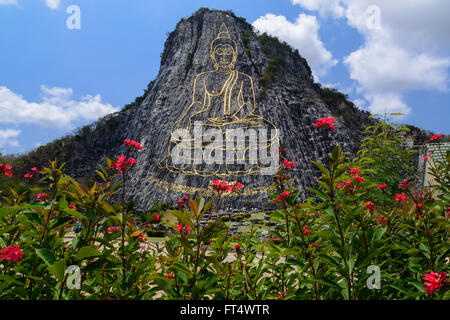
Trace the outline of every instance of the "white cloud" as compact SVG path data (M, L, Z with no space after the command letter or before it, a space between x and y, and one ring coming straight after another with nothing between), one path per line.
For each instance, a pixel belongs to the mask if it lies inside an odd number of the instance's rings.
M0 0L0 5L6 5L17 4L17 0Z
M403 97L406 92L417 90L427 90L440 91L448 89L448 69L450 65L450 59L448 52L450 45L450 20L448 16L449 4L448 0L325 0L320 2L311 0L292 0L293 4L298 4L309 10L317 11L322 16L332 16L336 18L345 18L348 25L356 29L364 38L364 44L357 50L349 54L344 60L351 78L358 82L358 90L370 104L370 111L375 112L409 112L410 108L406 104ZM370 28L368 24L373 16L373 12L368 11L369 6L375 6L379 8L380 28Z
M41 102L30 102L26 100L20 95L13 92L6 87L0 85L0 115L1 113L0 123L11 123L15 124L24 123L28 123L35 124L46 127L53 127L63 129L73 129L74 125L73 122L79 120L92 121L97 119L102 116L119 110L120 109L111 105L102 103L100 95L87 95L78 100L72 99L72 89L55 87L49 88L41 86L43 96Z
M321 1L315 0L292 0L292 4L298 4L307 9L313 11L318 11L321 16L327 16L331 14L334 17L341 17L345 14L345 10L340 4L340 0L319 0Z
M7 130L0 130L0 150L5 146L15 147L19 147L19 143L17 139L16 138L20 135L21 131L19 130L9 129L5 129Z
M337 60L333 58L332 54L325 48L323 43L318 36L319 24L315 16L300 14L294 23L287 20L284 16L271 14L270 13L257 19L252 25L260 32L265 32L278 38L288 43L298 50L301 55L306 58L311 67L316 78L325 74L327 70L337 64Z
M60 0L45 0L46 4L46 6L50 8L51 9L57 9L60 3Z

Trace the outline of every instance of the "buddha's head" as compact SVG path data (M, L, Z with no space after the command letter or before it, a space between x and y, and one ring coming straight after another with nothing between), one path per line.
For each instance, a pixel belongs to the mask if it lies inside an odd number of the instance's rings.
M214 68L219 71L224 70L233 70L234 68L237 57L237 46L235 42L231 39L228 31L225 25L226 24L222 24L218 35L212 42L210 48L210 55L212 60L214 64Z

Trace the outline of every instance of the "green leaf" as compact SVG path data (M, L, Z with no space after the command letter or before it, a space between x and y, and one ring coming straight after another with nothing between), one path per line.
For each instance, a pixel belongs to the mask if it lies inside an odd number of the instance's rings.
M97 250L91 247L84 247L80 249L75 258L77 260L81 260L92 257L99 256L102 254Z
M430 250L426 244L422 242L421 244L420 242L419 248L426 258L430 258Z
M331 280L327 278L319 277L313 277L313 279L312 280L328 286L335 287L333 288L341 289L341 287Z
M322 200L326 201L330 200L330 197L321 190L317 188L310 188L310 190L320 197Z
M183 224L188 225L192 227L194 224L190 218L187 215L180 211L176 210L168 210L168 212L172 214Z
M35 249L36 254L49 266L53 265L55 263L56 259L55 255L48 249Z
M47 267L48 270L61 282L65 281L64 280L66 266L64 260L62 259Z

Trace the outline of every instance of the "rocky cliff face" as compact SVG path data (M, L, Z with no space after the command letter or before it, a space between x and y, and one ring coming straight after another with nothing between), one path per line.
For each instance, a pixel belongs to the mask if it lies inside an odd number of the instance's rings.
M148 209L154 201L173 202L184 195L208 194L207 189L214 177L193 176L170 171L161 163L167 155L172 126L192 104L194 83L197 74L216 69L210 55L211 42L215 39L224 23L231 38L236 43L237 55L234 69L249 76L253 81L256 108L254 112L278 127L281 145L297 163L294 172L295 179L294 184L305 189L313 185L318 174L310 160L321 160L325 156L322 141L313 125L318 117L337 116L336 131L329 133L332 144L340 144L347 151L354 151L360 134L358 124L367 122L368 114L360 111L342 99L335 104L331 98L327 100L314 83L306 61L286 44L266 35L257 35L248 23L228 12L203 9L186 19L182 19L166 41L159 73L143 100L129 106L120 112L107 116L94 125L83 128L73 136L60 140L57 146L53 145L49 157L58 157L60 161L65 161L68 172L76 177L89 177L106 156L112 158L124 153L123 139L128 138L138 141L144 145L144 150L137 153L137 164L128 173L129 198L133 198L140 209ZM238 180L245 185L246 196L228 200L228 205L235 207L242 206L243 201L250 200L255 207L262 207L267 201L267 188L273 180L270 176L256 175L236 177L228 180ZM353 117L343 117L343 110L350 113ZM210 86L220 88L220 80Z

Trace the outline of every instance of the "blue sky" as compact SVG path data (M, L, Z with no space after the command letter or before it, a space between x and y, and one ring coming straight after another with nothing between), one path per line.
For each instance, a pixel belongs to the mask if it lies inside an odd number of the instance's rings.
M168 33L172 31L179 20L190 15L201 7L232 10L260 30L275 35L291 44L308 60L318 81L348 94L358 106L377 112L386 111L402 111L408 114L402 121L437 132L449 133L450 107L450 94L448 88L448 71L450 64L450 25L446 16L450 8L449 0L398 0L394 6L387 0L274 0L244 1L126 0L0 0L0 115L0 152L4 154L25 152L71 132L105 114L118 110L141 94L146 86L158 73L161 53ZM77 5L80 10L80 29L67 29L66 20L73 14L65 12L70 5Z

